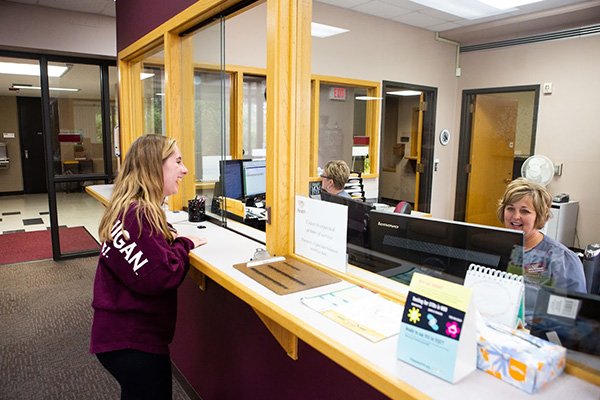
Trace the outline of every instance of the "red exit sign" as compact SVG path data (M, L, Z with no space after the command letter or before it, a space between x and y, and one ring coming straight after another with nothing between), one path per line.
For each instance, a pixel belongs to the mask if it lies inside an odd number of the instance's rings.
M331 87L329 93L329 99L332 100L340 100L345 101L346 99L347 93L347 89L343 87Z

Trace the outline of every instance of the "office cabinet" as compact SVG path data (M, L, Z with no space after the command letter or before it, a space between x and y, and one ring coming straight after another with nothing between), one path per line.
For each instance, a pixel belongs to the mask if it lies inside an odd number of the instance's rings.
M573 247L574 245L579 203L576 200L563 203L552 203L551 210L552 215L551 217L542 231L550 237L562 243L568 247Z

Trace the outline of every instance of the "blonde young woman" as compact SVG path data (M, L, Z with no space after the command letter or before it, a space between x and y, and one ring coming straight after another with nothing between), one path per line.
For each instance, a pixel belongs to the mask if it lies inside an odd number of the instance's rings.
M586 282L582 264L577 255L562 244L545 235L540 231L551 216L551 197L545 187L522 178L518 178L511 182L507 187L497 209L497 216L506 228L523 231L524 237L524 249L523 260L524 274L527 282L566 289L571 291L586 292Z
M181 236L168 224L161 206L165 197L177 193L180 180L188 171L182 161L181 154L174 140L158 135L144 135L133 142L116 181L111 199L100 222L99 235L103 243L96 273L92 306L94 310L90 350L121 385L121 399L170 399L172 395L171 365L168 346L172 339L175 329L177 290L189 269L188 254L193 248L206 243L205 239L192 236Z

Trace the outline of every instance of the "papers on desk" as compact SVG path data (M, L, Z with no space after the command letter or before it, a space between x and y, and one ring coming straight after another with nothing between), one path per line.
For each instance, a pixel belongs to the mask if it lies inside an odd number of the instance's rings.
M266 209L262 208L247 206L245 208L246 216L248 216L262 220L266 220Z
M400 303L395 302L367 289L357 286L352 287L312 297L301 298L302 303L338 323L368 339L374 343L384 339L398 334L402 317L403 307Z

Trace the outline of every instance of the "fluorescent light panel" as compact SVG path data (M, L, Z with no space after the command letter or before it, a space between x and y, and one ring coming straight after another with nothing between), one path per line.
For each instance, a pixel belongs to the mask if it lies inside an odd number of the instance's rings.
M543 1L544 0L477 0L498 9L504 10L525 5Z
M421 95L422 92L421 91L409 90L400 90L398 91L393 91L385 93L388 95L403 96L416 96Z
M382 100L382 98L381 97L365 96L356 96L355 99L358 100L363 100L367 101L372 100Z
M140 75L140 80L144 80L154 76L156 75L153 73L149 73L141 72Z
M347 32L350 30L342 28L311 22L311 35L315 37L324 38L328 37Z
M476 0L454 0L450 1L446 0L410 0L412 2L463 18L471 20L482 18L507 12L515 10L514 8L500 9Z
M7 62L0 62L0 73L7 74L17 75L36 76L40 76L40 68L38 64L17 63ZM68 70L68 66L62 66L48 65L48 77L61 77Z
M49 87L49 90L59 91L76 92L80 91L80 89L76 88L67 88ZM20 85L12 85L12 88L21 89L27 89L38 90L42 89L38 86Z

